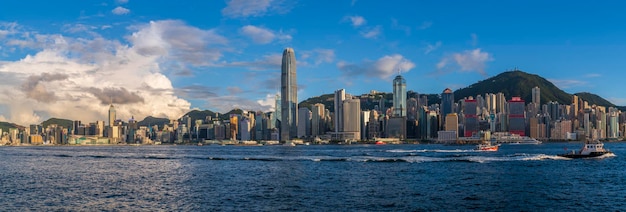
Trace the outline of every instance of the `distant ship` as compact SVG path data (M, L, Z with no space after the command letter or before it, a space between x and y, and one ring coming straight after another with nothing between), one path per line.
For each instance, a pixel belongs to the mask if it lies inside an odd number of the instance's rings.
M497 138L496 139L496 143L503 144L541 144L542 142L530 137L526 136L513 135L509 135L507 136L501 136Z
M573 150L570 152L563 154L559 154L558 156L569 158L590 158L597 157L608 154L613 153L603 147L603 143L599 141L586 141L581 150L577 151Z

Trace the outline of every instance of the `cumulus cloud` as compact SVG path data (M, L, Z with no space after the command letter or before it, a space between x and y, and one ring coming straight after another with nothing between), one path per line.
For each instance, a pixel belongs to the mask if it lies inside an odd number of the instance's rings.
M257 0L253 1L247 0L228 0L227 5L222 11L222 15L233 18L260 17L272 13L278 13L280 14L289 12L293 6L293 2L284 0Z
M467 50L460 53L455 53L451 55L445 57L440 60L440 62L436 65L439 72L443 73L451 71L455 67L451 67L451 65L456 66L463 72L476 72L484 76L488 76L485 71L486 63L493 60L493 57L488 52L484 52L479 48L472 50Z
M0 62L0 108L5 108L2 115L5 120L24 125L40 122L51 117L56 117L87 121L106 120L108 105L112 100L119 118L129 118L133 116L139 119L148 115L157 117L178 118L189 110L191 104L180 96L194 98L215 97L214 88L191 86L175 89L165 73L171 64L182 64L193 67L209 65L221 58L221 47L229 41L212 30L204 30L189 26L179 21L166 20L153 22L128 28L131 32L124 44L119 41L106 39L96 34L77 37L54 34L39 34L35 32L23 30L13 34L6 33L5 39L0 39L0 45L12 48L21 48L34 53L23 56L20 60Z
M252 39L255 43L262 44L266 44L271 42L275 40L276 39L282 41L288 41L292 39L291 35L284 34L281 32L276 33L271 30L265 28L249 25L245 25L247 26L242 27L240 31L244 35Z
M253 100L247 99L242 97L229 95L230 96L223 96L208 98L206 107L210 108L219 112L224 113L236 108L245 110L256 111L258 110L266 112L271 110L274 107L271 105L267 105L265 100Z
M165 20L163 21L151 21L149 24L136 27L138 31L129 36L128 40L134 44L132 48L138 53L144 56L161 56L169 58L173 61L181 61L198 66L206 66L222 57L221 49L219 47L223 46L229 42L226 38L216 33L215 30L204 30L186 25L184 22L176 20Z
M403 55L395 54L393 55L387 55L382 57L375 61L371 61L367 60L362 62L358 64L353 64L342 61L336 64L338 68L345 76L354 76L363 75L369 77L377 77L383 79L387 79L391 76L399 71L403 72L407 72L414 68L415 64L402 56Z
M347 16L342 20L346 21L350 21L353 27L357 27L362 26L367 23L366 22L365 18L361 16Z
M377 38L381 33L382 29L382 27L381 26L377 26L375 27L369 28L365 30L360 32L361 35L366 38L373 39Z
M115 8L111 11L111 12L116 15L124 15L130 13L130 10L126 8L119 6Z
M100 104L104 105L111 104L124 104L143 103L144 99L136 92L131 92L126 89L122 87L118 88L109 88L111 87L103 88L91 87L84 89L89 93L93 94L96 98L100 100Z

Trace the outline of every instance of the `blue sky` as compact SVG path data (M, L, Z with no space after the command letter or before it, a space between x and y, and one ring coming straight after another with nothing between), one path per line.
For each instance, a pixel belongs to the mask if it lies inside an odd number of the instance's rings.
M0 2L0 120L25 124L41 122L51 116L88 121L105 120L108 105L112 102L118 110L118 118L153 116L175 118L194 108L225 112L233 108L272 111L274 94L279 93L280 59L283 48L292 47L296 51L300 101L342 88L355 96L374 90L390 92L392 79L399 69L407 81L407 89L423 93L439 93L447 87L457 89L514 68L545 77L567 92L572 93L586 91L598 94L618 105L626 105L626 95L622 91L626 65L623 56L626 52L626 3L619 1L590 2L586 1L386 1L361 0L311 1L260 0L170 1L108 0L94 1L63 1L26 0Z

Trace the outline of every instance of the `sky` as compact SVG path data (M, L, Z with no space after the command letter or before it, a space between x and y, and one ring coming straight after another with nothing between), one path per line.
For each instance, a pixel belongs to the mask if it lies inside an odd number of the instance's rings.
M440 93L446 88L459 89L509 70L517 69L544 77L568 93L589 92L597 94L618 105L626 105L623 80L626 76L626 1L512 1L318 0L213 0L209 1L133 0L22 0L0 2L0 120L26 125L43 121L53 117L90 122L106 119L109 106L113 102L119 119L142 119L147 116L175 119L192 109L209 110L224 113L234 109L273 111L275 95L280 93L280 66L282 51L288 47L295 49L297 64L298 101L343 89L349 94L358 95L374 91L392 92L392 80L399 72L407 80L407 89L426 94Z

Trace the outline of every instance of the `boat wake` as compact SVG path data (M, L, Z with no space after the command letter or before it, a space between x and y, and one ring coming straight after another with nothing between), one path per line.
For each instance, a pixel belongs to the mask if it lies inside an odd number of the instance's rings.
M449 153L455 153L474 152L481 152L471 149L453 149L455 150L449 149L432 149L412 150L406 150L398 149L396 150L388 150L385 152L396 153L421 153L430 152Z

